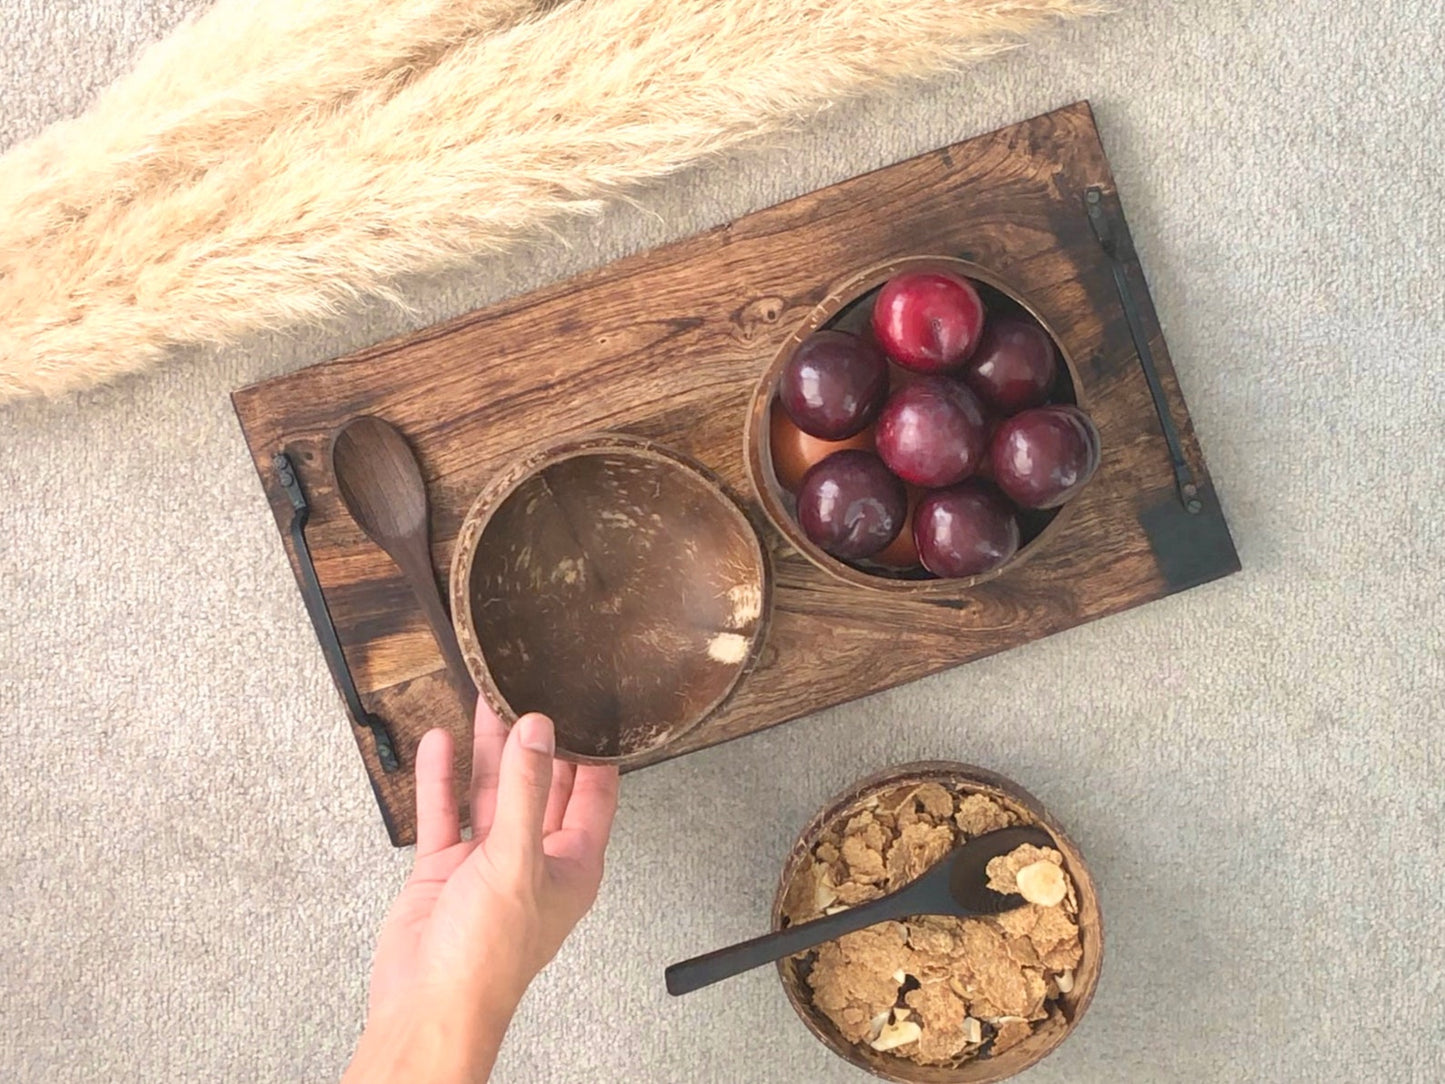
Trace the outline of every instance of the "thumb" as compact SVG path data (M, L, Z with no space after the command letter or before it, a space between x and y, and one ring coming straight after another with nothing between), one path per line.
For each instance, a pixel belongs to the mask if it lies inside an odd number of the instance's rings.
M488 855L506 872L517 873L541 865L545 817L552 780L555 735L552 721L543 715L533 713L522 716L512 727L502 752L493 825L485 843Z

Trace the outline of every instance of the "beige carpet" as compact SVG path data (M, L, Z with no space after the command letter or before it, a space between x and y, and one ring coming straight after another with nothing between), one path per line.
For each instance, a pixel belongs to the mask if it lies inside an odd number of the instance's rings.
M410 290L432 320L882 164L1087 96L1093 100L1190 404L1246 566L1243 575L950 674L630 778L601 903L533 991L509 1038L498 1081L810 1083L862 1079L809 1038L766 970L677 1002L662 991L666 962L759 930L790 838L828 794L875 767L926 754L970 759L1013 776L1044 798L1078 836L1101 882L1109 940L1103 987L1083 1027L1030 1081L1437 1081L1445 1077L1444 635L1445 320L1440 314L1445 213L1441 0L1334 0L1323 5L1134 0L1124 15L1079 27L971 74L845 111L778 147L710 165L547 247ZM389 847L226 399L230 388L398 333L407 322L380 309L70 401L0 410L0 1078L9 1081L278 1081L334 1079L357 1035L373 932L408 863ZM3 0L0 5L0 146L74 110L198 0Z

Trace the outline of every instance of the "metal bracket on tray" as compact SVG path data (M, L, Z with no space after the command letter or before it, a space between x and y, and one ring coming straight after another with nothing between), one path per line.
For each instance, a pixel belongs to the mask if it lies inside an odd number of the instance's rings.
M370 730L374 739L378 760L386 773L398 771L400 764L395 745L383 721L365 708L347 662L321 588L305 536L305 529L311 511L290 457L282 451L273 458L273 468L293 507L294 513L290 531L301 572L304 602L320 641L327 664L356 725Z
M1171 459L1180 500L1188 514L1198 515L1204 508L1194 476L1185 458L1180 437L1158 374L1139 304L1129 278L1129 264L1137 264L1137 258L1127 226L1118 211L1106 208L1103 189L1093 185L1085 191L1085 206L1093 233L1107 256L1128 327L1146 379Z

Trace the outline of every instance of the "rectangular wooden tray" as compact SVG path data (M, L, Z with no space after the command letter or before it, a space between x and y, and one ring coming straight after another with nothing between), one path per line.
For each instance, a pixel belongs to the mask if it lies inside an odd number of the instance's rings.
M355 734L393 842L408 845L415 833L411 759L417 741L430 726L449 726L466 749L470 727L444 678L440 654L397 568L350 520L335 490L327 456L331 435L355 414L376 413L398 426L419 454L432 505L433 558L443 590L460 521L488 479L541 437L591 430L620 430L666 443L710 469L760 530L775 573L772 623L754 668L717 713L657 760L694 751L1012 647L1231 573L1239 567L1132 247L1089 105L1079 104L829 187L685 240L398 340L239 390L233 402L294 568L300 574L287 532L293 508L270 467L275 453L289 452L313 507L308 538L325 595L363 699L396 736L404 770L383 773L367 730ZM787 337L838 283L863 269L915 255L949 255L979 263L1013 285L1052 325L1078 366L1079 390L1102 434L1103 465L1047 551L958 599L902 599L838 583L800 556L765 519L744 464L743 426L760 376ZM1150 355L1178 454L1172 454L1134 333ZM1089 218L1091 209L1117 244L1112 261Z

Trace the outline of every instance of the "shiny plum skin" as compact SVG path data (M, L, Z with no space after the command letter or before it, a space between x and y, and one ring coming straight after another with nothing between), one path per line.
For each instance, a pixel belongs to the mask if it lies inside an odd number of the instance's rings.
M914 539L923 566L935 575L946 578L968 577L990 571L1007 561L1017 552L1020 542L1020 526L1011 508L993 486L971 479L956 486L927 493L920 502L913 518Z
M948 377L923 377L902 387L890 397L875 426L875 440L878 452L889 469L906 482L928 488L947 486L963 480L977 468L987 450L988 419L977 397L962 384Z
M1036 322L1023 315L1005 314L989 319L977 347L964 369L963 379L988 407L1004 415L1011 415L1046 402L1057 375L1055 347L1049 335Z
M825 330L810 335L797 348L784 367L779 382L779 397L793 423L806 434L823 440L840 441L857 434L873 422L887 398L889 383L888 366L882 354L873 343L841 331Z
M825 551L844 560L862 559L882 551L894 540L907 521L908 503L904 484L890 472L874 453L854 449L836 452L813 466L804 477L797 496L797 519L806 536Z
M976 346L984 326L985 309L978 292L968 280L944 271L903 272L886 283L875 300L871 323L874 337L887 355L898 365L922 373L940 373L956 369L966 361Z
M897 570L909 570L917 567L920 563L912 526L914 512L926 491L906 485L907 505L904 524L897 537L887 547L870 557L871 562L884 567Z
M1099 435L1086 413L1072 405L1056 405L1026 410L1004 421L994 434L989 452L994 477L1000 489L1020 507L1040 509L1056 507L1068 501L1088 482L1097 468L1100 456Z

